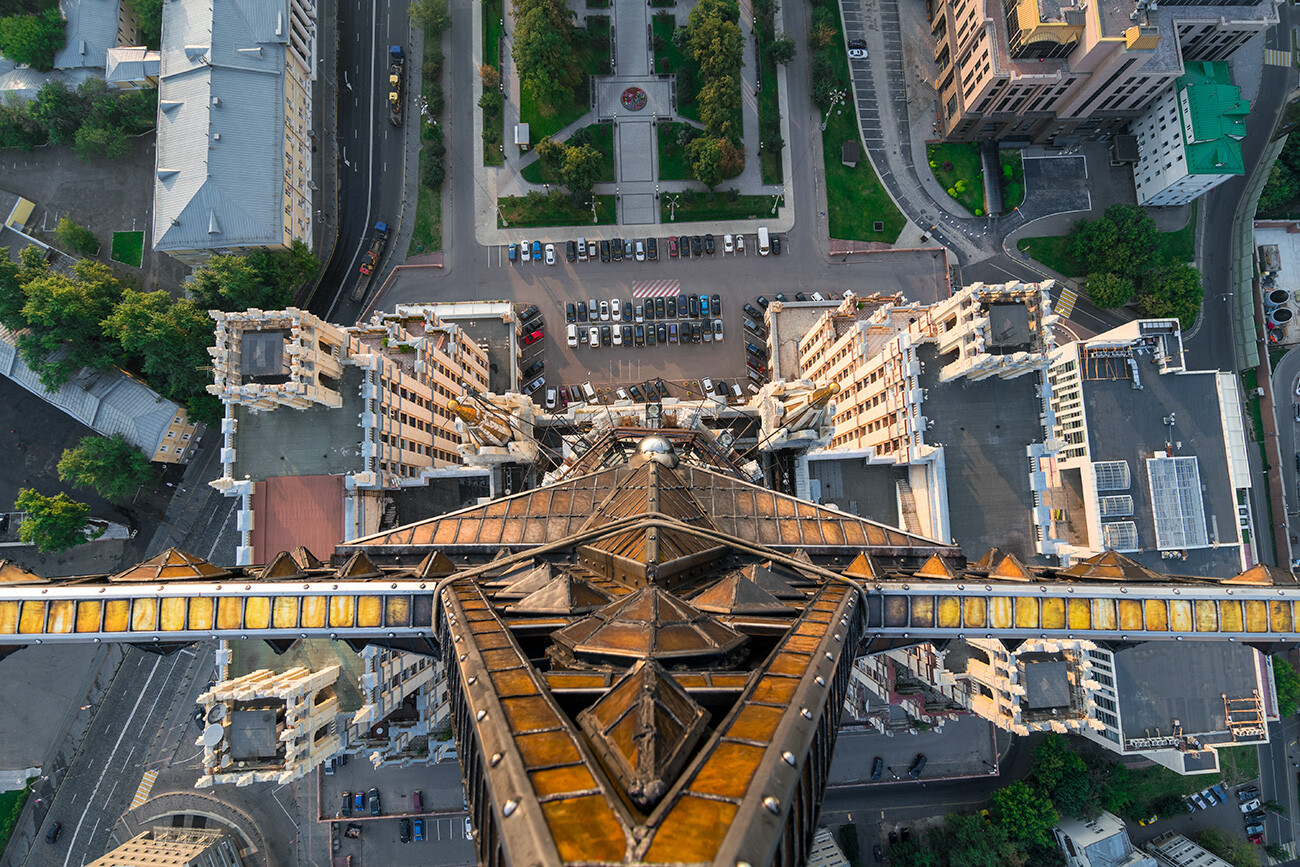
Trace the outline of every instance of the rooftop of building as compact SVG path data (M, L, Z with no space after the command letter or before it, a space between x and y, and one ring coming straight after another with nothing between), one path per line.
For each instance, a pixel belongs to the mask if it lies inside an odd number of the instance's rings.
M277 711L273 706L254 709L237 709L231 711L227 735L230 757L238 763L247 762L258 764L281 761L278 733ZM277 703L272 701L267 704Z
M1037 562L1030 517L1033 506L1025 448L1032 442L1041 441L1040 400L1034 391L1039 379L1032 374L1009 379L990 377L975 383L962 379L939 382L938 347L928 343L917 348L917 356L924 367L917 381L927 392L922 412L933 425L925 434L926 443L943 446L951 533L967 556L975 560L994 547L1027 563Z
M1134 500L1132 521L1136 524L1138 550L1125 554L1152 571L1167 574L1173 572L1229 577L1241 570L1236 496L1227 465L1227 451L1215 372L1206 371L1159 375L1147 356L1139 356L1138 367L1142 389L1134 388L1130 370L1124 359L1108 359L1084 363L1082 391L1091 461L1128 461L1131 484L1127 492ZM1213 547L1187 549L1187 560L1164 560L1158 547L1147 459L1168 448L1175 456L1197 456L1206 535ZM1173 414L1175 423L1172 429L1164 422ZM1102 540L1090 540L1092 547L1100 549Z
M824 454L810 454L809 475L815 484L816 502L830 504L846 512L888 525L899 526L897 483L908 479L907 468L891 464L865 464L860 457L838 457L833 452Z
M300 667L316 672L325 670L334 665L340 666L340 674L333 684L340 712L351 713L359 709L365 702L359 690L360 678L364 671L364 661L346 643L319 638L296 640L290 648L282 653L262 640L228 641L232 653L229 666L229 679L233 680L259 670L266 669L279 673Z
M1069 664L1061 654L1033 654L1021 657L1020 662L1025 690L1025 702L1030 710L1049 710L1061 708L1068 708L1071 704L1071 686L1069 676Z
M1241 144L1246 132L1246 118L1250 110L1250 104L1241 97L1240 88L1232 85L1228 62L1200 62L1188 64L1186 72L1177 82L1180 98L1180 111L1186 111L1192 139L1184 142L1188 171L1193 174L1240 174L1245 172Z
M230 406L238 427L238 442L232 476L238 479L250 478L255 481L281 476L314 476L352 473L364 470L364 460L360 455L361 432L358 419L365 408L360 389L363 372L354 366L344 366L340 380L339 391L343 404L337 409L315 404L301 410L282 407L259 413L237 403Z
M124 46L108 49L105 70L105 81L113 82L141 81L150 76L157 77L160 71L161 53L143 46Z
M288 8L285 0L175 0L163 6L153 233L155 250L178 250L282 244L283 240L284 84Z
M1113 655L1121 731L1126 740L1171 735L1176 720L1185 736L1199 736L1203 743L1229 743L1232 739L1227 730L1227 719L1224 695L1230 698L1249 698L1260 685L1261 656L1254 648L1240 643L1218 642L1145 642L1118 651Z
M1083 820L1064 816L1055 829L1058 839L1067 856L1067 864L1083 867L1157 867L1154 859L1133 847L1123 820L1113 814L1104 811L1095 820Z
M58 5L66 22L64 46L55 53L54 64L55 69L65 69L81 67L101 68L105 66L108 50L117 46L120 0L60 0Z
M254 563L268 563L281 551L289 551L301 546L313 551L329 551L344 538L344 476L331 475L271 477L255 483L252 498L252 510L256 516L252 536Z

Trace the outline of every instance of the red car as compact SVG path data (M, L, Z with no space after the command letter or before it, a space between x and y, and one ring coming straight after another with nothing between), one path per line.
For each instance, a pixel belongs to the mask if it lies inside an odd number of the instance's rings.
M1252 844L1259 845L1264 845L1264 834L1255 834L1251 835L1247 838Z
M544 335L543 330L539 329L525 336L522 341L525 346L530 345L542 339Z
M668 249L670 257L674 258L678 256L678 242L676 237L670 236L668 242Z

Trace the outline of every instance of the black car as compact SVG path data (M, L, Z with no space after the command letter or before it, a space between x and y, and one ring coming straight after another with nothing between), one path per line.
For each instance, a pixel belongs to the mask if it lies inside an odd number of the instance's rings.
M635 345L640 346L645 346L645 327L642 323L635 326Z
M576 308L574 303L571 302L566 304L566 321L570 323L575 322L577 318L576 313Z
M677 314L678 318L685 318L689 315L688 302L688 298L684 295L679 295L676 300Z
M540 311L537 305L532 304L519 312L519 319L524 322L540 313Z
M873 847L873 858L876 863L883 863L883 853L881 845L877 843Z
M655 385L661 397L668 397L669 395L668 389L662 379L655 380Z
M693 343L698 343L701 341L702 327L699 321L691 323L691 329L692 333L691 336Z
M542 329L544 325L544 320L539 316L525 321L524 321L521 327L522 333L529 334L534 331Z
M781 242L779 237L773 236L771 240L772 251L773 255L780 255L781 251Z
M924 754L918 754L913 761L907 772L909 777L913 779L918 779L922 772L928 760ZM906 828L904 832L906 835Z
M523 373L524 378L528 378L541 372L544 367L544 360L538 359L526 368Z
M54 844L58 838L61 831L61 823L55 821L49 828L46 835L46 842L49 844Z
M646 346L655 346L657 341L657 333L656 324L652 323L646 325Z
M640 388L634 384L628 388L629 393L634 400L641 401L642 399L642 394Z
M799 302L804 302L808 300L806 294L801 292L796 292L795 296L795 300Z
M646 251L647 259L653 261L657 260L657 242L655 238L651 237L646 240Z
M762 308L766 309L769 305L769 300L764 296L757 296L756 301Z
M683 235L678 238L678 243L680 254L682 258L689 258L690 254L690 241L688 237Z
M745 303L743 309L745 313L756 320L761 319L763 315L761 311L760 311L751 304Z
M883 758L878 756L873 759L871 774L871 778L874 782L880 780L883 770Z
M667 344L667 330L666 326L662 321L656 324L656 335L657 339L660 344Z
M713 294L711 298L711 315L718 319L721 315L721 302L719 294Z
M634 258L634 245L632 239L623 239L623 257L630 260Z
M693 236L691 240L691 247L693 255L698 257L702 255L703 246L701 236Z
M698 318L700 314L700 308L697 296L693 295L688 297L688 303L689 315L694 318Z
M785 302L789 299L782 293L777 293L774 297L776 301L781 302Z
M667 314L666 301L663 297L654 299L655 314L656 318L663 319L669 314Z
M400 843L409 843L411 839L411 833L412 831L410 819L404 819L399 822L400 834Z
M570 262L576 261L577 257L577 251L576 242L572 240L566 241L566 259Z
M670 297L666 299L666 315L670 318L676 318L678 314L677 311L677 299L674 297Z
M367 800L369 812L373 816L377 816L381 815L381 807L380 796L377 788L371 788L367 794Z
M896 832L891 830L888 834L888 841L891 846L898 842L898 836Z
M706 234L704 237L704 249L707 254L712 255L714 254L715 250L714 238L712 234Z
M611 243L611 254L613 261L618 262L623 260L624 256L624 249L622 243L616 239Z
M609 262L611 257L609 240L602 240L600 243L600 257L603 262Z
M655 319L655 305L653 299L647 299L644 305L643 314L644 320L649 321Z
M625 347L629 347L633 345L633 326L629 325L622 325L622 345Z
M352 813L352 793L344 791L342 799L342 805L341 816L351 817Z
M601 336L601 342L603 346L611 346L611 326L607 325L603 325L600 332Z

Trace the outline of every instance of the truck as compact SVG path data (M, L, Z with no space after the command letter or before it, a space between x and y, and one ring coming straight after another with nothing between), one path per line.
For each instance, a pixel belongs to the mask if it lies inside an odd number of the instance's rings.
M389 70L388 74L389 84L388 100L389 104L389 122L395 126L400 126L402 119L403 89L404 55L402 47L398 45L392 45L389 49Z
M374 228L375 235L371 242L370 246L363 256L360 268L360 275L350 297L355 302L363 301L368 291L375 272L378 268L379 258L388 239L389 233L389 228L385 222L380 221L375 223Z

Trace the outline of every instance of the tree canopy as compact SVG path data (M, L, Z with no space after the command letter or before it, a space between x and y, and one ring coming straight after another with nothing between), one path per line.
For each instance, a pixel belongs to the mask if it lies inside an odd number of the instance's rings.
M1152 263L1156 246L1157 227L1153 219L1141 208L1133 204L1117 203L1108 207L1101 218L1077 221L1070 235L1070 255L1089 273L1108 272L1131 278L1138 276Z
M104 333L103 324L121 295L122 287L106 265L82 259L74 265L72 278L49 270L29 280L22 287L26 299L21 315L27 326L16 342L24 360L38 375L42 384L49 390L57 389L83 366L106 371L117 362L119 353L115 343Z
M1274 655L1272 659L1273 673L1279 708L1279 713L1283 718L1296 714L1297 705L1300 700L1300 675L1282 655Z
M15 503L15 509L27 513L19 529L19 540L25 544L35 545L41 552L60 552L88 541L86 530L89 524L90 506L74 500L62 493L50 498L30 489L21 489Z
M309 249L300 241L295 240L291 250L283 252L258 250L244 255L212 256L202 268L194 272L190 292L196 303L204 309L235 311L256 308L273 310L289 306L297 289L308 280L314 278L319 269L319 263Z
M1085 286L1085 290L1093 304L1100 308L1117 308L1126 304L1133 298L1134 288L1132 279L1112 272L1095 272L1088 275Z
M562 101L576 82L579 74L575 63L573 47L573 26L569 9L564 0L514 0L515 29L513 36L512 56L521 83L528 85L539 104L546 106Z
M140 486L148 482L152 473L149 461L140 449L127 442L120 433L108 438L95 435L83 437L74 449L65 449L57 466L59 479L70 484L91 489L107 500L124 500L133 495Z
M1009 838L1031 847L1051 846L1052 838L1051 831L1059 819L1059 815L1050 798L1044 793L1021 780L994 792L989 801L991 811L996 824L1006 832Z
M40 71L51 71L56 53L64 46L66 24L56 5L39 13L21 13L0 18L0 53L16 63L28 65Z
M57 81L46 82L31 101L8 97L0 108L0 148L20 148L26 150L48 143L71 146L84 161L119 158L130 152L130 137L146 132L154 127L157 95L155 90L124 92L111 89L101 78L92 77L83 81L74 91Z

